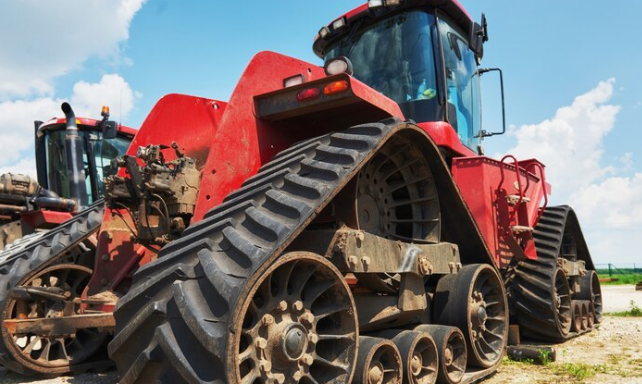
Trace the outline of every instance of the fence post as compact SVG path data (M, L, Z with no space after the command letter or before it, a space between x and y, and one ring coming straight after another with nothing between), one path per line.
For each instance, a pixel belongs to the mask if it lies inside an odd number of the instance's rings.
M612 267L611 263L608 264L609 274L609 278L613 277L612 276Z

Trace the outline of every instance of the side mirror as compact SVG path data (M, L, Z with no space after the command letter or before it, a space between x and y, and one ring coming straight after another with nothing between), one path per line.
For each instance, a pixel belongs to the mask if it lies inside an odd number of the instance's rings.
M484 42L488 41L488 28L486 16L482 12L481 20L481 24L474 22L473 23L470 30L469 42L471 49L476 55L480 60L483 56L483 46Z
M117 137L118 125L119 124L115 121L105 121L101 123L102 127L103 139L112 139Z
M504 88L503 71L499 68L479 68L476 73L481 77L484 73L493 72L498 72L499 74L501 95L502 111L502 132L490 132L482 130L480 134L483 137L488 137L492 136L501 135L506 132L506 126L505 105Z

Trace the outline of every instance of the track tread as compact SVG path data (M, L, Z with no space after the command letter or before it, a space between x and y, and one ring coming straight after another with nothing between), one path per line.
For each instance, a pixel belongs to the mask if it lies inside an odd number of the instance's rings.
M2 313L2 318L6 318L8 293L29 275L53 263L57 257L63 254L98 230L102 221L104 210L104 200L99 200L64 223L53 229L45 232L40 232L24 237L19 241L6 248L0 255L0 309ZM4 338L0 338L0 363L7 368L18 373L29 375L47 372L52 373L46 369L42 372L37 372L20 364L9 352L4 342Z
M164 248L157 260L141 268L135 275L133 289L119 301L115 314L117 327L114 339L109 346L109 352L126 383L164 382L171 377L175 383L228 381L228 372L234 375L235 369L227 356L228 339L235 320L233 311L249 283L247 278L269 264L315 216L383 143L395 132L395 126L404 127L398 120L389 120L388 124L376 123L354 127L340 133L329 134L302 142L281 153L263 167L238 190L229 195L221 205L211 210L201 222L187 229L182 238ZM203 355L196 361L181 359L193 346L194 337ZM166 327L184 332L180 338L167 333ZM179 272L177 262L191 272ZM204 358L209 364L198 363Z

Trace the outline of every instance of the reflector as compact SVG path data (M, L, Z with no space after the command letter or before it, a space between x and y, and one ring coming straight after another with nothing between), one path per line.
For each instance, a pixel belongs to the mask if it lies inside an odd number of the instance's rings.
M317 88L309 88L302 91L297 94L297 100L301 102L302 101L312 100L318 98L320 95L320 90Z
M383 6L383 0L369 0L368 3L369 8L375 8Z
M332 82L324 87L324 94L326 95L330 95L346 91L349 87L349 83L345 80L341 80L341 81Z

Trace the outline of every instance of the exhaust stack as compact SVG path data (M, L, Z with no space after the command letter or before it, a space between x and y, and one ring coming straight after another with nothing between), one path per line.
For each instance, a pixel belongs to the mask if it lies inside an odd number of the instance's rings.
M70 197L77 201L77 206L84 207L88 205L88 197L85 184L86 175L83 163L83 143L82 139L78 134L78 129L75 114L69 103L65 102L60 106L66 117L66 134L65 141L67 160L66 169L69 181L69 187Z

